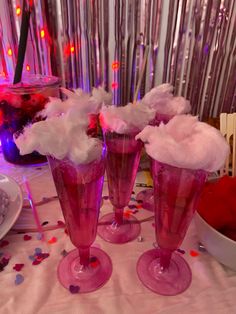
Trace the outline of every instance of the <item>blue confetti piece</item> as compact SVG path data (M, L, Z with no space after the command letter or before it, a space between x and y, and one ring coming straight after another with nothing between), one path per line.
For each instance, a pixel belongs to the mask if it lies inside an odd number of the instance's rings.
M42 234L40 233L39 232L36 236L36 237L38 240L42 240Z
M40 248L35 248L35 253L37 254L42 253L42 249Z
M16 285L20 285L22 282L23 284L24 278L21 274L17 274L15 279L15 283Z
M30 260L34 261L35 260L35 256L32 256L32 255L28 257Z

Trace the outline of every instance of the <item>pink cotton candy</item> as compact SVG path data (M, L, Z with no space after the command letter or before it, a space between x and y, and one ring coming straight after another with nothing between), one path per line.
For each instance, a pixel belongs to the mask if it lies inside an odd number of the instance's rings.
M210 172L212 171L216 171L222 168L230 151L229 146L220 131L213 127L205 123L198 121L198 118L190 115L178 115L173 118L165 125L161 123L159 127L146 126L136 137L136 139L140 139L145 143L145 147L147 154L156 160L176 167L194 169L202 169Z

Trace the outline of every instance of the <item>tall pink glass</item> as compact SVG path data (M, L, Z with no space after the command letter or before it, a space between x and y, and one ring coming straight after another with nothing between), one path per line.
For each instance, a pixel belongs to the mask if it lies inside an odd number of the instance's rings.
M63 213L66 225L70 238L76 249L68 253L60 262L58 268L58 276L59 280L64 287L70 290L80 292L80 293L93 291L99 288L109 280L112 272L112 265L109 256L103 251L97 248L91 246L95 239L96 235L98 218L100 209L103 184L105 167L105 148L101 160L92 162L88 164L76 165L68 160L58 160L52 157L48 157L49 163Z
M136 238L140 232L140 225L138 220L134 216L124 217L123 213L125 208L129 203L133 188L139 164L141 154L141 150L143 146L142 142L135 140L135 134L118 134L114 132L105 131L104 135L107 148L107 156L106 169L109 193L109 198L114 208L114 212L104 215L99 221L98 234L106 241L114 243L126 243Z
M137 265L137 269L138 275L143 284L151 290L162 295L176 295L186 290L190 285L192 276L191 271L186 261L177 253L174 252L179 248L184 238L198 203L199 197L202 191L207 175L204 170L196 170L180 168L175 167L152 160L152 172L154 183L155 219L155 228L156 238L159 248L150 250L144 253L139 259Z
M136 195L136 200L140 202L142 202L142 207L152 212L154 212L154 190L153 188L149 188L141 191ZM148 124L154 126L159 126L161 122L165 124L167 124L173 117L173 115L164 114L156 113L155 118Z

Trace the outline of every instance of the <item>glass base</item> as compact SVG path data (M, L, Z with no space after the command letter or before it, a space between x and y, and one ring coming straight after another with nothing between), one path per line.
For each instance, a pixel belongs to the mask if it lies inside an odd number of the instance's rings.
M154 190L152 187L151 189L147 189L143 190L136 195L136 200L138 201L142 201L142 206L143 208L152 212L154 212Z
M111 213L104 215L99 221L97 233L101 238L108 242L119 244L126 243L131 241L137 238L140 233L141 229L141 227L139 221L134 216L130 215L128 218L126 217L123 218L123 224L120 225L115 222L114 217L114 213Z
M109 279L111 275L112 271L112 263L110 258L105 252L100 249L91 246L90 251L90 257L91 263L86 267L82 266L79 262L80 261L78 249L76 249L68 253L60 262L58 266L57 272L58 278L61 284L67 289L71 291L75 290L79 293L85 293L94 291L98 289L104 285Z
M179 255L175 253L172 254L170 263L169 268L163 271L160 266L159 262L160 258L160 249L152 249L142 254L137 263L137 271L139 278L144 285L152 291L161 295L168 296L173 296L179 294L183 292L190 286L192 278L191 270L189 266L185 260Z

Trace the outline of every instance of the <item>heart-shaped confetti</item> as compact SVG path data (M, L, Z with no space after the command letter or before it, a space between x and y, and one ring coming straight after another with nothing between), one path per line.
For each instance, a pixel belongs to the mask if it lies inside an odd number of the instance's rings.
M17 274L15 279L15 283L16 285L20 285L22 282L23 284L24 278L21 274Z
M64 227L65 225L66 224L62 221L58 220L57 223L58 226L60 227Z
M14 264L16 265L12 268L17 271L21 271L24 266L24 264Z
M79 293L80 287L78 286L70 285L69 287L69 291L73 294L75 294Z
M196 257L200 255L199 254L198 252L194 250L190 250L190 254L192 257Z
M32 239L32 237L26 234L27 235L24 235L23 239L25 240L23 241L28 241Z
M5 240L4 240L0 242L0 248L2 248L8 245L9 245L9 241Z
M57 238L55 237L53 237L49 240L48 241L49 244L53 244L57 242Z

